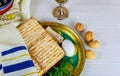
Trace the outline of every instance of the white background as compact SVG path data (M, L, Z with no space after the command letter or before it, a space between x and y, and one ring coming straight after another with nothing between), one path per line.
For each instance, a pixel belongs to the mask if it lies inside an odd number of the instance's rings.
M95 39L99 40L100 42L100 48L93 51L95 51L97 55L97 57L96 59L92 61L87 59L86 62L86 64L82 73L81 76L120 76L120 38L120 0L68 0L68 1L65 5L68 9L70 12L69 18L66 19L61 21L58 20L52 16L52 12L55 7L59 5L54 1L56 0L32 0L31 5L31 15L32 17L36 17L39 21L44 22L49 21L58 22L69 26L72 28L74 28L74 24L77 22L82 22L85 26L85 32L89 30L93 31L95 34ZM89 49L87 45L85 49ZM83 36L80 37L83 38Z

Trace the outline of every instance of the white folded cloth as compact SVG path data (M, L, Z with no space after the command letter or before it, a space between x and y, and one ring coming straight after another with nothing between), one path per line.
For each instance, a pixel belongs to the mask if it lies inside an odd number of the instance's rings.
M7 26L3 26L5 27L0 28L0 76L38 76L38 74L35 67L34 66L33 62L30 56L26 46L25 45L25 44L21 36L16 28L14 23L11 23Z

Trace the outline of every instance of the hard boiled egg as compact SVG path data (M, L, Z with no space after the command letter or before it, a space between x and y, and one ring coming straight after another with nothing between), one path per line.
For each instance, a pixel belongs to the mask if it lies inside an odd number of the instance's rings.
M66 41L65 39L62 43L62 48L64 49L66 56L70 57L74 55L75 49L74 50L74 45L71 41L66 39Z

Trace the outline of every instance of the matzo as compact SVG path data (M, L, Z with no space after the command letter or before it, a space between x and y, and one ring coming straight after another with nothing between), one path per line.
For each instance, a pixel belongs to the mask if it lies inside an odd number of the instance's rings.
M32 18L31 17L28 21L21 25L17 27L25 42L28 48L30 54L39 73L40 76L41 76L46 72L59 61L64 57L64 53L63 49L59 46L57 42L54 41L54 40L45 30L37 21L36 19Z

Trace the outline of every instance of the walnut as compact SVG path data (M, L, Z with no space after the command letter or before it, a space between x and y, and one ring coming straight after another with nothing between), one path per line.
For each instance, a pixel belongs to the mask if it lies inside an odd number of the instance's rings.
M88 45L92 48L96 49L99 48L100 44L98 40L95 40L88 43Z
M75 25L75 29L79 32L83 31L84 29L84 25L82 23L78 23Z
M85 34L85 40L88 42L92 41L94 38L94 33L91 31L87 31Z
M89 60L94 60L96 57L96 53L95 52L91 50L87 50L86 53L86 58L91 59Z

